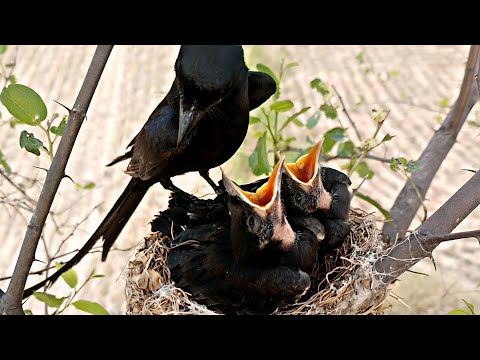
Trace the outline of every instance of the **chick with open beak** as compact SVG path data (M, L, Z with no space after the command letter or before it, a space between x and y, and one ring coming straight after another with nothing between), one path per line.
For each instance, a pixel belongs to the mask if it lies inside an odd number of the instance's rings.
M283 185L285 192L284 198L289 220L294 228L301 227L307 227L316 234L318 239L323 243L326 250L330 250L338 246L344 241L350 230L347 222L350 205L350 194L347 188L351 183L349 178L343 173L330 168L321 166L319 160L324 139L320 139L309 153L301 157L294 163L285 164L284 169L285 177Z
M173 241L174 248L169 255L168 262L172 278L176 284L202 303L216 307L226 312L242 313L246 312L261 313L269 313L280 307L293 303L302 297L310 287L310 277L302 268L313 269L318 250L309 248L310 244L318 246L316 239L308 239L297 237L286 219L280 195L283 159L276 166L267 182L254 192L244 191L223 173L223 182L227 191L227 206L229 213L229 221L210 223L186 229L177 235Z

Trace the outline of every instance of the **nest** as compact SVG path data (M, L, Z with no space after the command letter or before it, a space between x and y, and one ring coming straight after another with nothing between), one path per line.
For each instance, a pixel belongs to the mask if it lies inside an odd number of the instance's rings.
M343 245L325 257L317 266L311 277L312 286L302 300L286 308L276 310L273 314L283 315L288 314L299 315L322 314L383 314L383 303L390 291L384 286L373 290L371 286L374 272L373 263L386 252L386 247L376 226L375 219L370 215L359 209L351 209L349 219L351 230ZM194 315L211 315L220 313L209 309L190 298L190 294L175 286L170 276L167 260L171 238L159 232L149 234L136 249L134 259L129 262L126 284L127 314L158 315Z

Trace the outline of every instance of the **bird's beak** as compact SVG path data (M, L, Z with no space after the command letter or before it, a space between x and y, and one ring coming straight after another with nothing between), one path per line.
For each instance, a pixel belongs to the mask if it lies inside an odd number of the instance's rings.
M323 139L319 140L309 153L301 157L294 163L290 163L285 165L285 167L290 176L297 181L306 185L311 185L319 171L319 160L323 143Z
M321 177L319 160L323 143L323 138L315 144L315 145L309 153L301 157L294 163L285 164L285 168L287 173L292 180L296 181L301 188L306 192L310 194L316 193L316 204L310 204L314 207L308 209L309 213L319 209L327 210L331 208L332 198L331 194L325 190Z
M185 110L184 103L180 102L179 127L178 131L177 144L177 149L181 145L182 141L186 138L186 136L196 125L203 115L203 111L199 110L196 106L192 106Z
M266 214L267 210L270 211L275 207L281 206L280 187L281 189L281 170L284 163L284 158L282 157L273 170L267 182L260 187L255 192L251 192L243 190L229 179L222 170L222 176L224 185L229 195L240 198L243 201L258 210L259 215Z
M265 219L268 217L273 225L273 234L271 240L281 243L281 247L288 250L295 242L295 234L286 218L280 193L281 191L282 169L284 164L284 157L282 157L273 170L268 181L254 192L245 191L235 184L222 173L224 186L230 196L238 197L253 209L257 215Z

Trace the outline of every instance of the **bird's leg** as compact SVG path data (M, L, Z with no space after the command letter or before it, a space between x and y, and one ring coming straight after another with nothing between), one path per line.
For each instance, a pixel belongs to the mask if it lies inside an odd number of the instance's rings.
M166 189L171 191L175 193L182 193L190 197L190 194L177 187L172 183L171 179L167 178L169 179L164 179L160 180L161 185Z
M217 195L222 193L222 191L218 185L210 178L209 174L209 170L203 170L199 171L200 176L202 176L213 189Z

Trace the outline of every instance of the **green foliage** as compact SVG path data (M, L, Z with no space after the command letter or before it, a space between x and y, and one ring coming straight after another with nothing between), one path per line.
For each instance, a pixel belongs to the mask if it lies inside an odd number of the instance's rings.
M476 315L475 313L475 309L474 305L470 303L463 299L462 300L465 304L467 306L467 310L461 309L460 308L452 310L447 313L450 315Z
M1 55L5 53L7 49L7 45L0 45L0 55Z
M44 147L42 141L36 138L35 137L33 133L30 133L25 130L23 130L20 135L19 143L21 148L25 148L25 150L38 156L40 155L40 149Z
M99 304L98 303L85 300L78 300L74 302L73 301L72 305L79 310L85 312L95 315L109 315L109 312L107 311Z
M78 277L74 269L70 269L62 274L62 278L72 291L69 295L59 298L54 295L43 292L34 292L34 297L38 300L46 304L50 308L56 309L53 314L54 315L62 314L68 307L72 306L81 311L96 315L108 315L109 313L98 303L85 300L79 300L73 301L84 286L92 280L92 279L105 277L101 274L96 274L93 270L82 285L78 286ZM60 263L56 263L54 267L58 270L64 265Z
M268 175L271 170L268 160L266 145L267 134L266 130L258 140L255 149L249 158L249 164L252 171L257 177L263 174Z
M44 121L47 115L47 108L41 97L32 89L24 85L18 84L12 84L9 86L4 88L0 95L0 100L10 113L13 116L21 122L25 124L34 126L39 124Z
M49 307L55 308L59 308L63 303L66 297L58 298L54 295L43 292L34 292L33 294L35 298L44 303Z
M94 188L95 188L96 184L95 183L90 181L83 185L78 183L75 184L75 187L79 189L90 190Z

